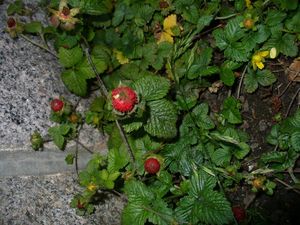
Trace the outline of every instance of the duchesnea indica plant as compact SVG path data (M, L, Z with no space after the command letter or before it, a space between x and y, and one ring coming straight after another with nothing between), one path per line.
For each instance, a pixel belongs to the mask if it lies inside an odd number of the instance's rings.
M51 120L57 124L49 129L49 137L62 151L70 140L78 139L78 133L84 123L94 127L96 132L104 132L108 137L108 155L95 154L84 169L79 174L79 183L85 190L74 197L71 204L81 215L94 212L94 199L100 191L116 190L126 195L127 203L122 213L121 223L125 225L157 224L161 225L180 224L233 224L245 219L246 213L242 207L234 208L228 197L228 190L239 185L249 186L255 192L264 191L272 195L275 184L272 180L272 174L292 168L300 153L300 111L274 126L268 138L269 143L278 147L279 151L263 154L260 165L252 171L245 170L241 165L251 151L248 142L248 135L238 127L244 122L241 113L242 104L239 98L241 92L253 93L261 86L270 86L278 79L267 64L280 56L295 58L298 54L300 10L298 1L268 0L264 1L238 0L234 1L216 0L147 0L143 1L129 0L57 0L45 1L50 24L46 26L39 21L21 22L25 6L18 0L7 8L7 32L14 38L25 38L56 57L63 68L61 78L67 89L75 95L86 98L93 98L90 106L82 116L65 98L51 100ZM209 100L200 100L201 94L205 92L214 95L229 90L237 96L231 94L221 103L219 111L211 112ZM33 149L42 149L44 139L36 131L31 138ZM30 35L41 36L41 44L30 40ZM76 156L68 154L66 161L71 164ZM54 48L47 47L50 39Z

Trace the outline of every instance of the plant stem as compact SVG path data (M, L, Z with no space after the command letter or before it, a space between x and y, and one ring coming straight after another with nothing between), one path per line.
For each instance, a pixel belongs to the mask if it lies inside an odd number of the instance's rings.
M89 52L89 47L88 43L84 37L82 37L85 43L85 46L82 46L82 47L85 51L86 56L90 65L92 68L100 87L100 89L104 96L108 99L108 91L96 68L94 63ZM133 151L130 146L128 139L125 133L125 132L117 119L116 118L115 122L120 134L123 141L129 154L131 162L132 162L134 168L135 170L135 158L133 152Z
M275 178L275 180L287 187L289 189L291 189L298 194L300 194L300 192L299 191L294 189L292 186L281 180L277 178Z
M293 103L295 100L300 91L300 89L299 87L295 94L292 98L292 99L288 107L287 111L285 115L285 117L287 117L292 107Z
M20 38L21 37L30 43L46 51L55 57L58 58L58 56L48 48L47 47L36 42L35 42L23 34L20 34Z
M231 18L239 14L237 13L233 13L235 14L226 15L228 16L219 17L215 17L216 20L223 20Z
M238 87L237 94L237 99L239 99L241 90L241 88L245 74L247 69L249 65L250 64L247 64L244 69L241 76Z

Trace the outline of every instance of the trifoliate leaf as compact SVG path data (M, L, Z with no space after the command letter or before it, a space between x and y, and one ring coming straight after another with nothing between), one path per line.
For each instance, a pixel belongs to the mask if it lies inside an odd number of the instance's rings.
M83 53L82 49L78 46L75 47L71 49L67 49L62 47L59 48L59 52L58 54L59 60L62 65L67 68L71 67L78 63L82 59L83 55Z
M177 132L176 125L177 117L177 113L173 105L170 101L163 99L159 99L161 100L157 100L148 102L149 110L149 117L146 124L144 128L150 135L155 136L161 138L171 138L175 136L176 136Z
M170 86L170 82L166 78L155 76L147 76L140 79L133 83L133 87L142 97L144 99L147 101L155 100L163 98L168 93Z
M87 92L87 85L86 78L85 76L75 72L74 70L64 70L66 71L62 72L61 77L65 85L68 89L70 91L79 96L85 96Z

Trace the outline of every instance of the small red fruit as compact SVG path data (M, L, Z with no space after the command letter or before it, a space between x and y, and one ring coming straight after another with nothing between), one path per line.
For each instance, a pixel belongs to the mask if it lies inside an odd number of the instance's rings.
M149 173L150 174L156 174L160 169L160 162L155 158L149 158L145 161L144 166L145 171Z
M113 107L115 110L123 113L124 112L128 112L132 111L134 107L137 102L137 95L135 91L129 87L123 86L113 89L112 92L112 103Z
M233 208L232 206L232 211L236 220L240 223L241 222L244 220L245 220L246 216L246 212L245 209L239 206L234 206Z
M11 29L15 28L16 26L16 20L14 18L10 17L9 19L8 17L7 23L7 27Z
M51 105L51 109L55 112L61 111L64 105L64 102L62 100L58 99L53 99L50 104Z

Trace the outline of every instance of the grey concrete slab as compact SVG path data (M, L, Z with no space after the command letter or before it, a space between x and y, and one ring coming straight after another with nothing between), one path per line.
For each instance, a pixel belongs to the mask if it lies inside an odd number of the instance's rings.
M69 173L61 174L42 176L34 176L12 177L0 178L0 225L119 225L120 224L121 211L125 203L120 197L110 194L103 194L100 203L96 206L96 210L94 214L85 216L80 216L76 215L75 210L69 205L73 196L81 190L76 180L77 179L76 175Z

